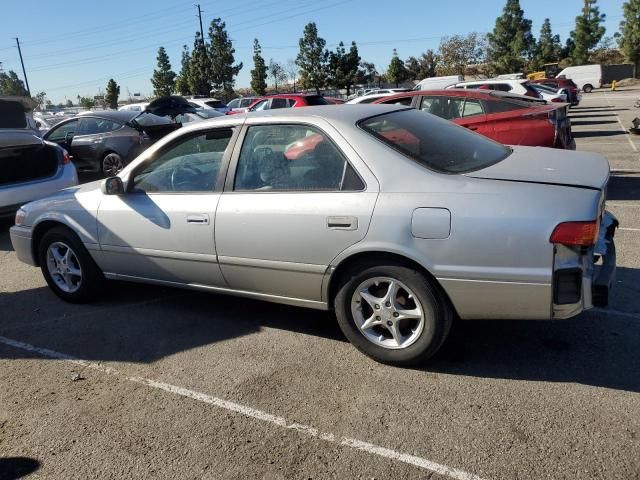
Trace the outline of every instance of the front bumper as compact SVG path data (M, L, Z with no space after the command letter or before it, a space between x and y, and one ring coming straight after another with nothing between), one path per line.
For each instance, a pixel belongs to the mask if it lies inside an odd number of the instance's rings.
M33 256L32 243L32 230L28 227L14 226L10 228L10 238L13 247L19 260L25 263L33 266L37 266L37 262Z

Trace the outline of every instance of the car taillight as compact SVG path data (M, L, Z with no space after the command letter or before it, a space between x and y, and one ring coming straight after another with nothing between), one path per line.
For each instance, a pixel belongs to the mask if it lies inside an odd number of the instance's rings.
M65 150L63 150L62 158L61 159L60 163L61 165L65 165L71 163L71 159L72 159L71 155Z
M555 244L560 244L570 246L589 247L595 245L598 234L599 226L597 220L589 221L564 222L557 225L551 235L549 241Z
M563 103L563 100L561 98L557 97L551 99L551 102L558 103Z

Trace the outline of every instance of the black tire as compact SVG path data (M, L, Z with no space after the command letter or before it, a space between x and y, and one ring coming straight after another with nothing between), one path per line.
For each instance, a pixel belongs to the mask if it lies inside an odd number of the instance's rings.
M121 156L113 152L109 152L103 159L101 163L101 169L104 176L107 177L115 176L119 171L123 169L125 165L123 160Z
M338 323L345 336L361 352L379 362L397 366L408 366L423 363L436 354L444 342L450 330L453 320L453 310L438 286L433 284L421 272L406 266L387 263L383 265L362 264L352 269L342 277L340 287L334 301L334 307ZM410 289L422 308L424 327L416 340L405 348L391 349L375 344L365 336L357 325L351 310L352 299L356 289L364 282L375 277L386 277L397 280Z
M591 93L593 90L593 86L591 84L587 84L583 86L583 92L586 93Z
M76 234L66 227L61 226L52 228L44 234L38 246L38 256L42 273L48 285L59 298L71 303L85 303L94 299L99 291L105 278ZM76 277L77 289L73 291L66 291L61 288L50 272L47 254L50 246L57 243L69 246L75 258L72 263L74 267L79 267L81 274L80 280Z

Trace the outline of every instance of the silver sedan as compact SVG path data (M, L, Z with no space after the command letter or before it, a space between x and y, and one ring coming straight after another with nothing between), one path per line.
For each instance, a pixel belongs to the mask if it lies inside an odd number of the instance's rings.
M454 318L550 319L571 317L594 305L605 305L615 272L614 232L618 222L603 209L610 168L604 158L596 154L539 148L504 146L432 115L398 106L343 106L277 110L249 115L230 116L187 125L154 145L113 178L69 189L20 208L10 237L20 260L40 268L51 289L65 301L84 302L100 294L103 279L129 280L223 293L335 312L343 333L358 349L379 361L397 365L415 364L432 356L444 342Z

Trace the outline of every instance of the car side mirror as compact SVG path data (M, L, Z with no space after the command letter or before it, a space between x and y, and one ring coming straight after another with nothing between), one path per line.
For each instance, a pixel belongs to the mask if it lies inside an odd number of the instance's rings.
M124 184L121 178L117 176L107 178L102 182L101 189L103 194L108 195L123 195L125 192Z

